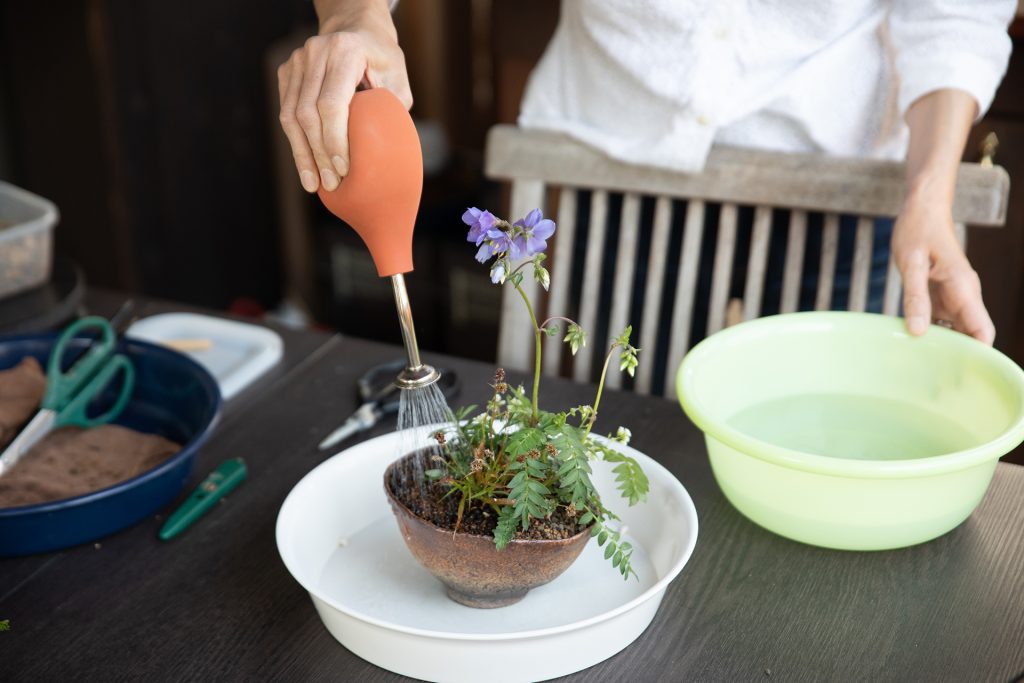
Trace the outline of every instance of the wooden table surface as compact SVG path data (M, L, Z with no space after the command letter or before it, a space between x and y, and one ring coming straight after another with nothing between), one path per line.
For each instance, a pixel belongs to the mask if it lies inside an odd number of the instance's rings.
M355 408L354 381L369 365L401 357L397 347L315 333L286 332L286 355L280 367L227 405L225 418L200 456L190 488L228 456L246 459L251 479L183 535L165 544L156 535L167 511L94 544L27 558L0 560L0 620L10 619L10 629L0 633L0 681L88 680L389 681L403 680L358 658L336 642L322 626L305 591L287 573L277 553L274 534L277 510L294 484L322 459L315 444ZM702 438L674 402L613 391L605 395L599 428L605 432L622 423L633 429L633 445L668 467L693 496L701 523L694 556L669 588L654 622L633 645L606 661L564 681L1012 681L1024 671L1024 467L1000 463L985 499L964 525L934 542L894 552L858 553L825 550L792 542L764 531L737 513L723 497L712 478ZM457 370L465 387L457 403L482 402L493 367L427 353L426 360ZM552 408L589 400L592 388L560 380L544 380L541 402ZM93 311L109 313L115 299L91 298ZM367 438L394 429L386 422L362 437Z

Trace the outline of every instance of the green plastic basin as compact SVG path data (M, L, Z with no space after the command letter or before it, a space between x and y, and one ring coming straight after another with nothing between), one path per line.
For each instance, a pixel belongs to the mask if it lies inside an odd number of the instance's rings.
M717 481L729 501L750 520L785 537L823 547L857 550L891 549L920 543L944 534L964 521L983 498L999 458L1024 441L1024 371L1004 355L959 333L933 326L922 338L910 337L901 318L861 313L813 312L767 317L734 326L702 341L684 358L677 375L677 393L687 415L705 433L710 462Z

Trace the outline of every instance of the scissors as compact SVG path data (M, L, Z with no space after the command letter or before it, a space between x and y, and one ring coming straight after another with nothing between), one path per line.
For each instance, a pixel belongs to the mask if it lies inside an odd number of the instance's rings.
M135 374L134 367L125 355L114 353L118 337L109 321L101 317L92 316L78 320L67 328L58 339L50 355L47 368L47 388L39 411L0 456L0 477L7 471L44 436L55 429L66 426L89 428L108 423L117 418L126 406L134 387ZM90 417L87 412L93 400L102 395L109 389L119 373L123 374L120 392L112 407L98 416ZM99 330L99 338L88 345L86 350L77 360L73 360L75 349L66 354L68 344L83 331ZM63 369L68 360L72 361L67 370Z
M383 416L397 413L399 409L401 390L394 383L395 376L406 366L406 361L397 361L373 367L357 380L357 388L358 394L363 403L344 423L322 440L318 447L321 451L328 449L344 440L375 425ZM450 400L458 393L460 385L457 375L452 371L439 369L440 377L437 383L446 400Z

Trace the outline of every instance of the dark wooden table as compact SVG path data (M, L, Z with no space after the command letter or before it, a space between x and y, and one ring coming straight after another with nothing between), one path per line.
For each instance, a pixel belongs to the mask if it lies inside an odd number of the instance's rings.
M134 680L299 681L392 681L401 679L354 656L327 634L303 589L288 575L277 553L274 532L277 510L294 484L323 458L314 445L356 407L353 382L369 365L400 357L397 347L314 333L285 333L286 351L281 367L228 404L225 419L199 458L195 481L227 457L242 456L250 466L250 480L182 536L166 544L156 538L162 514L94 544L45 555L0 561L0 620L10 619L10 630L0 633L0 681ZM857 553L831 551L798 544L764 531L734 511L712 479L702 438L674 402L611 391L603 404L601 427L631 426L634 446L663 463L682 481L694 499L700 519L700 535L692 559L669 588L653 624L631 647L566 681L1011 681L1024 672L1024 468L1001 463L986 497L970 519L950 534L918 547L889 552ZM484 364L426 354L428 361L454 368L464 380L461 402L481 402L493 369ZM588 401L593 388L559 380L544 380L542 401L551 407ZM117 298L93 299L93 309L109 313ZM387 432L394 426L383 423L363 438Z

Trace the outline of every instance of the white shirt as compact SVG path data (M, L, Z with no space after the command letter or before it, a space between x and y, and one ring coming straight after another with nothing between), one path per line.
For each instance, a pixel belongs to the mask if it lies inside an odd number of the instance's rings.
M519 117L520 126L562 131L620 160L684 171L701 170L712 142L749 147L881 158L903 158L909 136L902 116L916 99L939 88L958 88L976 99L980 117L987 109L1006 68L1011 46L1006 30L1017 5L1013 0L562 0L559 26L529 81Z

